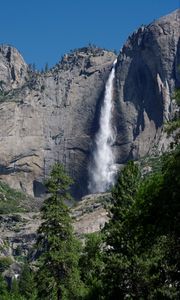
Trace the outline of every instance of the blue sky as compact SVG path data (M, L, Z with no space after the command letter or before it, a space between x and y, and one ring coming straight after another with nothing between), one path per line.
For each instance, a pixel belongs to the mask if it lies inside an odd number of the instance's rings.
M81 47L91 43L109 49L114 49L119 50L129 35L142 24L147 24L156 19L176 9L180 6L180 0L85 0L11 0L5 1L1 1L0 32L0 43L6 43L15 46L21 53L27 63L35 63L40 70L47 63L51 66L58 62L63 54L68 52L72 49Z

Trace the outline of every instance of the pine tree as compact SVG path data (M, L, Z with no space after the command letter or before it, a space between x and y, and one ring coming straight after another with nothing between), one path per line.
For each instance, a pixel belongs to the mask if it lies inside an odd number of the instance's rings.
M65 299L78 299L78 294L80 294L81 289L81 285L78 266L79 254L80 253L79 249L80 245L73 235L73 230L71 218L69 213L69 209L64 202L72 198L68 192L69 187L72 181L65 172L63 166L57 163L53 167L49 178L46 183L46 187L50 195L48 199L46 199L42 208L42 217L43 221L38 231L39 237L37 243L37 248L40 254L39 261L39 268L37 272L37 286L39 299L58 299L56 300Z
M113 193L113 205L111 209L111 218L109 223L105 227L106 240L105 267L103 279L104 287L104 299L172 299L179 299L180 295L180 277L179 273L180 265L180 257L179 253L180 245L180 238L179 234L180 230L180 206L179 202L180 186L180 152L178 148L174 153L168 155L163 162L161 173L155 173L142 180L138 185L139 177L138 172L133 164L129 165L123 170Z
M8 293L7 287L8 288L7 284L5 280L1 274L0 272L0 291L1 299L7 299Z
M88 234L85 238L85 243L80 260L81 277L86 286L87 290L87 294L86 299L89 300L96 300L100 299L101 292L102 290L102 286L101 275L104 265L102 257L102 252L103 254L102 247L103 239L101 233L90 233L92 234Z
M128 213L133 205L135 200L135 196L140 182L140 172L138 166L134 162L130 161L125 167L119 175L117 182L115 186L112 191L112 206L110 210L110 221L106 224L104 229L106 246L106 252L104 256L105 267L104 272L103 280L104 286L104 299L124 299L128 294L128 289L133 290L133 282L132 275L132 268L134 268L133 263L131 259L135 250L136 245L131 237L126 225Z
M27 263L26 262L23 266L20 278L19 279L19 291L21 295L25 297L25 299L30 300L31 300L35 299L36 291L35 285L34 274L33 272Z
M45 66L44 71L45 73L48 72L49 68L48 63L46 63Z
M106 224L105 229L106 234L107 232L107 242L109 246L113 247L114 251L118 251L121 246L121 242L119 239L118 235L121 231L123 223L125 222L127 213L133 204L135 199L135 195L138 189L140 181L140 172L139 168L133 161L129 161L127 165L124 168L119 174L118 179L116 184L112 190L112 206L110 210L110 222Z
M14 278L12 280L9 296L11 300L12 298L13 300L15 299L20 300L22 299L19 292L19 284L18 279Z

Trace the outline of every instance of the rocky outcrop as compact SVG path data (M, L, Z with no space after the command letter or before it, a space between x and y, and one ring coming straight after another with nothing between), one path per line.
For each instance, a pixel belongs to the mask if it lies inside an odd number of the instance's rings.
M20 261L22 261L24 257L29 258L33 260L36 252L35 248L33 248L37 238L37 231L42 221L40 213L34 212L28 213L22 213L6 214L0 215L0 258L6 257L10 257L13 263ZM105 222L107 222L109 218L108 215L107 208L111 203L111 195L108 193L101 194L89 195L83 198L75 207L71 208L71 214L75 233L80 239L84 239L84 236L88 233L97 232L104 227Z
M103 94L105 82L112 64L115 58L115 54L101 49L89 47L80 49L64 57L60 63L47 73L40 74L32 72L27 72L27 78L17 82L16 88L8 90L7 89L1 91L0 116L0 167L1 179L7 181L13 188L20 188L32 195L39 196L44 192L42 181L46 178L53 163L58 160L64 164L67 170L76 181L76 190L73 191L76 197L86 193L87 169L91 141L97 125L96 118L99 102ZM1 51L3 56L2 64L8 65L9 57L6 52ZM18 65L18 69L25 68L23 63L19 54ZM12 54L18 51L11 49ZM10 81L7 86L10 87Z
M28 67L24 60L18 51L14 48L10 46L6 45L1 45L0 48L0 91L8 91L12 89L20 88L26 81L28 76Z
M91 154L94 135L98 128L99 109L103 96L105 84L113 62L116 57L114 53L97 48L89 47L82 48L64 56L60 63L46 73L35 73L29 69L16 49L8 46L0 46L0 53L0 177L15 188L20 188L30 194L39 197L44 193L42 181L48 176L51 165L56 161L61 161L76 182L72 191L77 198L87 193L88 165ZM178 68L180 61L180 32L179 28L180 20L180 11L178 10L173 13L158 20L147 26L143 26L129 38L119 54L116 69L116 77L114 89L114 104L113 119L114 125L117 130L117 137L114 147L116 158L116 163L122 164L131 158L138 158L153 152L157 147L160 152L166 145L167 140L162 131L163 123L170 119L173 113L173 102L171 98L174 88L180 84L180 75Z
M165 134L162 134L162 129L163 123L168 121L171 117L173 113L173 107L172 94L175 87L180 86L180 74L179 70L180 60L180 9L154 22L147 26L139 28L137 32L130 36L122 49L118 58L116 73L115 111L114 116L118 134L115 149L117 158L117 162L121 163L129 159L142 157L153 152L157 147L160 152L166 145L166 141Z

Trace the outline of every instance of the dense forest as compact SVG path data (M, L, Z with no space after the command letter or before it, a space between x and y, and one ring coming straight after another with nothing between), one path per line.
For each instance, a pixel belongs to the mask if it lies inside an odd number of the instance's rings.
M117 182L112 191L112 203L109 209L109 221L101 232L87 235L83 244L76 238L73 232L72 222L69 209L63 202L70 197L68 190L72 181L66 174L62 166L58 164L54 165L49 180L45 183L50 195L44 203L41 211L43 220L38 232L38 238L35 249L36 255L34 262L28 257L22 269L21 276L8 285L2 275L0 279L1 300L12 299L19 300L32 299L145 299L180 299L180 235L180 204L179 200L180 188L180 149L177 145L175 150L161 158L161 167L158 172L154 172L146 176L142 176L139 168L139 164L131 161L127 164L119 175ZM8 262L0 261L0 270L2 274Z

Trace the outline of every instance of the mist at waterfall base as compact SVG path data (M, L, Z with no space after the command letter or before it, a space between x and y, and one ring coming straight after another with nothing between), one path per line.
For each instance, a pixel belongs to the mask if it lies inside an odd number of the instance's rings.
M112 104L113 94L113 84L115 76L115 68L117 60L115 60L111 71L106 84L105 89L105 94L101 109L99 123L99 130L95 137L95 141L94 150L92 156L92 161L89 166L89 183L88 187L90 193L106 192L114 183L115 180L116 170L112 148L112 146L115 141L115 130L113 129L111 120L112 118L112 110L113 102Z

